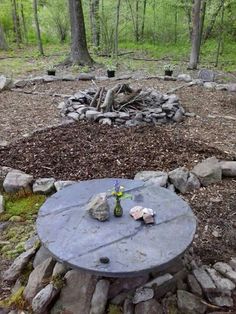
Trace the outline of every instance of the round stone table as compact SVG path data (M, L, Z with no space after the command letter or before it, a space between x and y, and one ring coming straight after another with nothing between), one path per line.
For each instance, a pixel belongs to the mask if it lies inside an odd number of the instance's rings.
M58 192L48 199L40 209L37 221L37 229L39 237L44 245L58 261L62 262L75 269L81 269L108 277L127 277L136 276L153 271L163 270L174 263L176 259L180 257L191 244L196 230L196 220L189 205L174 193L166 189L151 185L146 185L141 181L121 179L120 184L125 187L126 192L132 195L132 199L121 200L124 213L120 218L113 217L114 199L111 195L108 199L111 211L110 220L103 222L93 219L86 210L86 206L91 197L98 193L107 192L113 188L115 179L97 179L77 183L67 187ZM136 205L151 208L155 211L155 224L145 226L143 221L135 221L129 214L129 210ZM100 261L105 257L109 259L109 263L105 264Z

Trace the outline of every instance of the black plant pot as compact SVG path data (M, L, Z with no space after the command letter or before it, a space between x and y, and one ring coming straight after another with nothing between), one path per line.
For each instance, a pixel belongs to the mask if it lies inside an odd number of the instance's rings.
M49 70L48 69L47 74L51 76L55 76L56 72L56 70Z
M113 70L107 70L107 74L108 78L116 77L115 76L115 71Z
M165 76L172 76L173 72L172 70L165 70Z

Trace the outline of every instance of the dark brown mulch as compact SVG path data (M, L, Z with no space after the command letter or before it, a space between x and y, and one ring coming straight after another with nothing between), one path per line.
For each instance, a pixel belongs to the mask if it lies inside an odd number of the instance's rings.
M132 178L139 170L170 170L182 166L193 166L198 161L207 157L215 155L220 158L226 158L225 154L216 149L209 147L202 143L186 139L174 126L142 127L133 128L129 129L125 128L117 128L95 124L80 123L64 126L41 132L36 133L33 137L20 140L8 148L0 150L0 164L20 169L37 177L45 177L52 176L58 179L83 180L95 178L112 177L121 177Z

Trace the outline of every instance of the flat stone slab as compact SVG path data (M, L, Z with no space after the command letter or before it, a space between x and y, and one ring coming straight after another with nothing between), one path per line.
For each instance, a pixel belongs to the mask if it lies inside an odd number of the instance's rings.
M122 217L118 218L114 217L111 211L110 221L100 222L93 219L86 210L86 206L91 197L98 193L107 192L113 188L115 179L97 179L77 183L58 192L48 199L40 209L37 221L37 228L39 237L44 245L58 261L62 262L73 268L81 269L109 277L119 277L138 276L154 270L163 270L171 264L182 255L192 242L196 228L196 220L189 205L174 193L166 189L151 185L145 186L144 182L140 181L123 179L119 180L121 185L125 187L126 192L132 195L132 199L126 199L121 201L124 213ZM138 205L154 209L156 213L154 225L146 225L141 221L135 221L129 214L130 209ZM107 198L112 212L115 204L114 197ZM99 260L105 256L110 260L106 265Z

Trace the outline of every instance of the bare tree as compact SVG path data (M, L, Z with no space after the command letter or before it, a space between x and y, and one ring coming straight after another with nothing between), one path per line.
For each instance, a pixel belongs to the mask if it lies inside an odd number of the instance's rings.
M38 2L37 0L33 0L34 17L35 21L36 30L38 45L39 51L41 55L44 55L43 47L42 42L40 29L38 15Z
M12 0L11 2L12 6L12 12L13 24L14 30L16 41L16 42L19 48L21 41L22 43L22 37L21 32L20 21L18 12L18 8L16 0Z
M4 32L2 27L0 24L0 50L6 50L7 48L7 44L5 38Z
M94 46L99 47L100 43L100 25L99 8L100 0L90 0L90 20L92 36L92 41Z
M118 37L119 33L119 24L120 12L120 8L121 0L117 0L116 18L116 20L115 34L114 49L114 53L117 59L118 57L118 47L119 35Z
M190 57L190 62L188 68L191 69L196 69L197 67L199 56L199 52L200 32L200 20L201 4L201 0L195 0L193 5L192 16L192 45Z
M201 9L200 23L199 30L199 39L198 56L198 61L199 63L199 59L201 50L201 46L203 34L204 22L205 21L206 7L207 2L206 0L202 0Z
M218 40L218 44L216 58L215 66L217 67L218 65L220 53L222 46L223 39L224 23L224 15L225 11L224 4L224 0L221 0L221 4L222 10L221 17L220 28Z
M81 0L69 0L69 10L71 26L71 61L73 64L88 65L92 65L93 61L88 51L87 44L85 27L84 20L83 10Z

